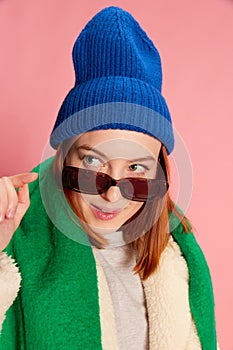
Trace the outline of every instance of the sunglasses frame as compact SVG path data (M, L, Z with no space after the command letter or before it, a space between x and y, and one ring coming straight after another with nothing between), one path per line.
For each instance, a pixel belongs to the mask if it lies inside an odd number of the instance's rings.
M140 182L148 185L147 188L157 186L157 199L162 198L169 188L169 184L167 180L167 175L164 161L161 150L157 161L161 164L161 170L158 166L156 177L155 179L139 178L124 178L117 180L113 178L109 175L105 173L92 171L92 170L85 169L72 166L68 166L64 165L62 172L62 182L63 188L65 188L76 192L94 195L100 195L107 191L110 187L115 186L119 187L120 190L123 197L133 201L145 202L156 198L156 195L149 192L143 195L143 194L137 196L133 195L129 195L124 191L123 184L126 182L130 182L135 189L134 183L138 183ZM71 186L71 179L74 174L78 177L79 173L90 174L97 178L101 178L107 179L108 185L99 190L95 187L96 191L91 191L83 190L77 187ZM163 179L165 174L165 180L160 179L161 175ZM160 194L158 197L158 192Z

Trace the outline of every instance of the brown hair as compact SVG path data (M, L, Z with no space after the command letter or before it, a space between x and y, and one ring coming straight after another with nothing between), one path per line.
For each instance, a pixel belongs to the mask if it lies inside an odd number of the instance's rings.
M170 235L167 231L169 227L169 212L173 212L174 215L178 217L182 228L183 233L191 232L192 228L191 224L187 217L181 214L178 210L171 198L168 190L164 198L163 207L154 205L152 205L150 213L144 216L144 220L145 221L141 220L142 227L148 220L153 218L157 210L160 210L160 216L156 222L145 235L142 236L132 243L138 254L138 258L134 271L139 274L143 280L147 279L156 269L159 263L160 256L167 245ZM163 159L168 179L168 183L170 183L170 170L169 163L165 146L162 144L161 151L161 155Z
M130 243L135 250L137 255L137 261L133 271L139 274L142 280L146 280L156 269L158 267L160 256L167 245L170 237L169 226L169 212L172 212L179 220L184 234L193 230L189 219L179 212L171 198L168 190L164 197L162 202L153 201L149 208L141 213L140 220L134 220L134 217L128 221L135 222L130 226L131 234L134 230L140 231L145 233ZM64 189L64 193L72 209L81 221L84 228L89 236L90 242L94 242L101 249L109 243L107 241L99 235L92 231L91 231L86 222L82 213L79 209L77 205L72 191ZM63 166L64 154L64 149L67 149L67 144L63 143L63 145L59 145L53 164L54 175L61 178L61 174ZM170 183L170 171L169 162L165 146L162 143L160 157L162 157L167 175L168 183ZM159 211L159 216L155 223L154 222ZM124 234L129 234L126 229L124 233L124 227L123 230ZM149 227L149 229L145 232L145 227ZM144 205L138 210L141 211Z

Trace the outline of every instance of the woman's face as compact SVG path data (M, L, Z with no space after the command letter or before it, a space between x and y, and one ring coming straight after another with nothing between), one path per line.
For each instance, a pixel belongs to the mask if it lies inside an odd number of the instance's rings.
M67 154L65 164L68 165L100 172L105 173L109 175L116 180L128 177L155 178L158 157L161 146L160 141L148 135L139 132L126 130L98 130L85 133L79 136L77 140L72 145ZM119 187L113 185L104 193L100 195L93 195L75 192L72 193L79 209L83 214L86 221L89 226L94 232L101 233L110 233L116 231L141 208L143 202L134 201L124 198L121 194Z

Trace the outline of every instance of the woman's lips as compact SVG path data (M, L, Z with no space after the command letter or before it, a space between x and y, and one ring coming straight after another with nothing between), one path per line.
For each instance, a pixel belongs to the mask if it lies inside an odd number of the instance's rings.
M98 219L103 220L105 221L110 220L116 217L122 210L120 209L115 210L110 212L109 210L105 212L104 209L105 208L101 209L96 206L93 205L93 204L90 206L94 214Z

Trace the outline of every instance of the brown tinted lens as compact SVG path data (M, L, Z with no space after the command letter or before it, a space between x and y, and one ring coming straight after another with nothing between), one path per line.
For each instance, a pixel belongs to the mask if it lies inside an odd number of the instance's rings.
M120 181L118 185L120 188L122 195L123 196L130 200L139 201L144 201L152 199L159 199L163 197L167 190L167 185L165 181L163 181L155 179L135 179L131 178L133 179L125 179Z
M149 193L148 198L151 199L159 199L163 197L166 192L166 183L165 181L154 179L156 180L153 180L149 181Z
M119 183L119 187L123 196L127 198L127 199L139 201L144 201L147 199L148 195L148 183L146 179L135 179L131 178L133 179L125 179L120 181Z
M98 193L96 189L95 183L96 175L95 173L87 171L84 169L79 169L78 176L72 176L71 181L71 185L79 189L80 192L84 192L88 194L93 194ZM72 181L73 179L73 183Z
M110 186L109 183L111 184L111 178L106 174L98 173L88 170L69 166L65 166L63 170L62 177L63 186L72 190L89 194L97 194L105 192Z

